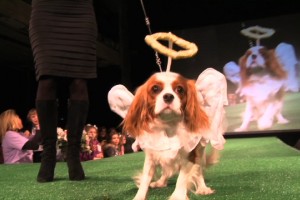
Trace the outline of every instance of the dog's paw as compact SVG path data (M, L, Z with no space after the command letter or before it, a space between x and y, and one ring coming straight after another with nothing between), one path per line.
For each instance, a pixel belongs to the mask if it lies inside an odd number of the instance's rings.
M189 197L186 195L181 195L173 193L169 198L168 200L189 200Z
M135 196L133 200L146 200L146 198L136 197Z
M195 191L195 194L202 195L209 195L214 193L215 191L209 187L208 187L204 186L206 187L201 187L197 188L197 191Z
M277 122L279 124L285 124L289 123L289 120L286 119L282 117L283 118L279 118Z
M266 118L263 118L259 120L258 121L258 129L261 130L265 130L271 128L273 124L273 119L271 119L264 117Z
M150 188L162 188L167 186L167 183L161 181L158 181L150 183Z

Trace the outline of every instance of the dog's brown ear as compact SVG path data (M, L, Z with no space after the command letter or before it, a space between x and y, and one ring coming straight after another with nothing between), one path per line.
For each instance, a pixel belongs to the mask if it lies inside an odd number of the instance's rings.
M274 77L279 79L283 79L287 78L287 73L284 69L282 65L278 59L276 55L276 53L274 49L271 49L266 52L266 66L270 71Z
M246 61L249 54L249 51L248 51L241 57L240 57L239 61L240 71L241 83L243 86L246 85L247 76L247 72Z
M184 120L186 125L190 132L192 132L199 133L201 130L210 128L209 127L209 119L207 115L203 110L200 105L198 100L196 88L194 80L188 80L187 85L188 85L187 94L187 101L186 106L184 112Z
M123 129L124 131L130 133L133 137L137 136L142 133L140 132L143 130L148 130L148 123L150 119L149 113L147 109L147 103L148 105L147 98L147 92L146 87L147 86L143 85L138 88L134 97L134 99L130 107L126 116L123 121Z

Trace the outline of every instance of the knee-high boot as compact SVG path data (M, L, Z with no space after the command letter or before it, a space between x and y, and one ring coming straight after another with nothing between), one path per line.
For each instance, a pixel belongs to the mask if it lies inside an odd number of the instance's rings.
M37 100L36 103L36 107L39 119L41 135L42 139L43 151L41 155L41 163L37 178L37 182L48 182L53 181L56 162L56 152L57 130L57 102L54 100Z
M69 179L72 180L77 180L75 181L83 180L85 177L84 171L81 164L80 159L81 139L84 126L85 125L88 112L88 108L89 106L88 101L80 101L70 100L69 102L67 122L67 127L66 125L67 133L68 144L67 153L67 162L69 175Z

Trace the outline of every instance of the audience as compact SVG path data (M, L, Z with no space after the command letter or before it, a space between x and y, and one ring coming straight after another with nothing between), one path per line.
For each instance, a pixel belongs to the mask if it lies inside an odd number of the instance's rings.
M98 135L98 140L100 143L102 147L107 143L108 137L107 130L105 126L103 126L99 128Z
M89 137L89 145L91 149L92 153L92 159L94 160L98 159L102 159L103 157L102 147L101 146L99 141L98 140L98 128L94 125L88 125L86 128L87 134Z
M83 132L81 142L81 143L80 160L82 161L86 161L91 160L93 159L92 150L90 146L90 137L88 132L87 131L87 127L90 125L86 125L83 130Z
M138 144L135 144L135 140L132 136L125 134L127 135L122 136L125 138L125 141L123 141L124 145L124 152L125 154L129 153L133 153L138 151L142 151L141 150Z
M108 142L103 148L104 155L105 159L107 157L119 156L122 152L121 153L120 142L120 136L118 132L114 129L111 129L109 135Z
M41 138L39 128L39 122L36 109L34 107L28 111L27 118L31 125L30 131L21 131L23 128L23 124L21 119L13 109L7 110L0 115L0 128L1 138L0 142L1 146L1 150L3 153L1 162L7 164L41 162L41 155L42 151ZM137 152L133 150L132 145L134 143L135 139L126 134L121 135L116 128L109 128L109 135L105 126L102 126L98 129L96 125L87 124L84 128L82 138L81 151L80 155L81 161L95 160L110 157L123 155L128 153ZM67 131L59 127L57 129L57 161L65 161L67 142Z
M56 153L56 161L66 161L67 157L67 130L62 129L61 127L57 127L57 136Z
M0 132L2 143L3 156L4 160L4 164L30 163L34 162L33 161L33 150L39 150L40 135L41 134L37 133L32 137L30 139L24 136L24 132L19 131L23 129L23 124L20 118L13 109L9 109L0 114Z
M31 130L27 136L28 138L32 137L37 134L36 133L40 131L40 129L38 117L37 112L35 108L33 108L29 110L27 115L27 119L31 124ZM41 157L42 149L38 150L34 150L33 153L33 161L34 163L41 162Z
M3 154L2 147L2 143L1 142L3 141L0 140L0 164L3 164L4 162Z
M119 135L120 139L120 146L119 144L120 148L119 146L120 151L119 155L124 155L125 153L125 146L127 142L127 140L126 135Z

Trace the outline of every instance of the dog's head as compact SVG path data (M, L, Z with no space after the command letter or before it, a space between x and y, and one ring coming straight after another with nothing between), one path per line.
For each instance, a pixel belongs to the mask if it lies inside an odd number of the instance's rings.
M255 68L259 67L264 68L266 67L266 63L268 58L267 57L267 49L261 46L256 46L247 50L245 54L245 63L244 63L246 68Z
M208 118L204 111L201 109L198 98L194 80L187 79L177 73L171 72L160 72L153 75L142 85L137 90L134 99L123 122L123 129L134 136L140 135L144 131L151 132L149 125L155 123L160 123L164 125L175 126L178 122L183 122L188 131L193 132L199 132L200 128L208 128Z
M267 74L277 79L283 79L287 76L286 72L277 58L276 54L274 49L267 49L266 47L262 46L254 46L247 50L245 54L240 58L239 63L241 70L240 70L242 81L246 81L249 77L253 75L258 76L262 76Z

